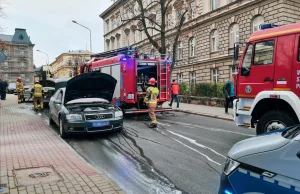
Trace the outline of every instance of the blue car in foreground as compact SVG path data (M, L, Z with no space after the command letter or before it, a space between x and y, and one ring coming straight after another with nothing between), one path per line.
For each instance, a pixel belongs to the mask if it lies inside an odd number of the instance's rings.
M269 133L259 136L244 140L235 144L229 152L222 174L219 194L296 194L300 194L300 124L283 130Z

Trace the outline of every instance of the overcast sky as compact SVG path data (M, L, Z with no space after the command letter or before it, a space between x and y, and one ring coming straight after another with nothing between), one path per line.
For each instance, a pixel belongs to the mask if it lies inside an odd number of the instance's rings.
M38 49L48 54L50 58L50 63L54 61L57 56L62 53L70 50L89 49L89 31L86 29L73 23L72 20L76 20L77 22L90 28L92 32L92 40L93 52L102 52L104 47L103 38L103 22L99 15L112 4L112 0L6 0L10 3L5 6L4 12L9 16L4 20L0 19L0 24L6 28L3 34L13 34L16 27L17 28L25 28L32 41L35 45L34 50L34 65L39 66L46 64L46 56L36 51Z

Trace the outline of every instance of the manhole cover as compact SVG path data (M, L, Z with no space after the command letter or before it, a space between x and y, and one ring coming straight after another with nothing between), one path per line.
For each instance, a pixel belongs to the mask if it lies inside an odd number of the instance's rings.
M50 167L29 168L23 169L18 169L14 170L14 173L16 180L18 186L23 186L41 184L54 182L63 181L62 177L58 174L52 166L48 166Z

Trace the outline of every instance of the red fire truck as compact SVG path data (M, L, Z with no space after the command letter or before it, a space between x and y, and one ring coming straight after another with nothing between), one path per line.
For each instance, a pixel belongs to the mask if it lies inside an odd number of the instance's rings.
M115 78L118 82L114 94L114 98L112 103L122 108L125 114L133 114L144 113L148 111L146 104L143 103L146 92L147 84L150 78L155 78L157 81L157 86L160 92L159 96L157 112L163 112L172 111L172 108L162 108L161 105L170 99L171 75L170 63L168 57L163 57L159 59L150 56L140 57L138 56L138 52L136 48L128 47L92 55L92 60L80 66L79 70L80 74L90 72L100 72L109 74Z
M238 126L244 126L256 129L257 134L260 134L277 130L291 126L299 123L300 117L300 27L300 23L290 25L280 26L272 24L265 24L260 26L261 30L252 35L247 43L239 64L238 73L235 78L235 91L238 97L234 102L234 119ZM234 58L238 60L239 51L239 47L237 43L234 50Z

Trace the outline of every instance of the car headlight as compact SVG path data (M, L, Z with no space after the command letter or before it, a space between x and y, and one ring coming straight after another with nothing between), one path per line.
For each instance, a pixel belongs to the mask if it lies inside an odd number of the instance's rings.
M82 115L76 114L68 114L70 115L66 115L66 119L69 120L82 120Z
M223 171L226 176L227 174L227 176L237 168L240 164L240 163L229 158L227 158L225 163Z
M123 112L121 111L115 111L115 117L122 117L123 116Z

